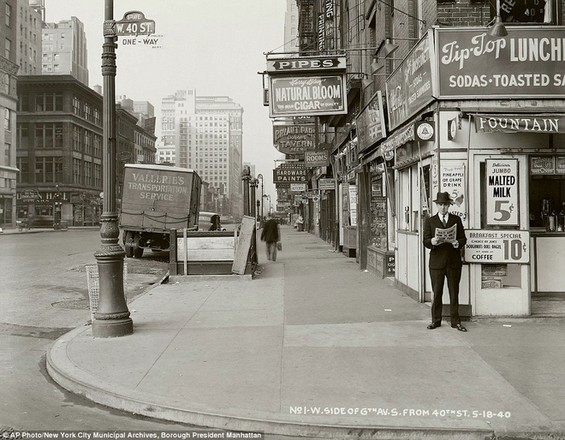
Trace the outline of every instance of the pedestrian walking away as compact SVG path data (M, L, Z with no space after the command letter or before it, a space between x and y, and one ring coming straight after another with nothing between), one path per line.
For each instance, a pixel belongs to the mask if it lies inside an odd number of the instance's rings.
M433 294L432 307L431 311L432 321L426 328L433 329L441 326L442 316L442 299L445 279L447 279L450 301L450 315L451 327L463 332L468 330L461 325L459 313L459 287L462 268L461 251L466 243L465 231L460 217L449 213L449 208L453 204L448 192L438 192L434 201L438 208L438 213L430 217L426 217L424 222L423 243L426 248L430 249L429 268Z
M269 260L276 261L277 255L277 248L280 242L280 235L279 226L277 222L274 218L269 218L265 223L262 230L261 235L261 240L266 242L266 246L267 258Z

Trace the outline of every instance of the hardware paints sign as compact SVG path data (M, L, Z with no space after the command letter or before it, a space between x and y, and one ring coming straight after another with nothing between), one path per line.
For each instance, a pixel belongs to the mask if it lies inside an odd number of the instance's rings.
M491 37L486 28L472 28L456 29L440 28L436 29L437 61L439 88L439 98L474 98L479 95L486 97L509 97L513 96L552 97L565 96L565 27L545 27L531 28L507 26L508 37Z

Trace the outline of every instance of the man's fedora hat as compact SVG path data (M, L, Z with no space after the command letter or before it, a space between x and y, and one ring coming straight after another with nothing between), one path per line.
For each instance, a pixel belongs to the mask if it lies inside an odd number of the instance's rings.
M453 202L451 198L450 197L448 192L438 192L435 200L433 201L436 203L441 204L439 203L444 203L453 204Z

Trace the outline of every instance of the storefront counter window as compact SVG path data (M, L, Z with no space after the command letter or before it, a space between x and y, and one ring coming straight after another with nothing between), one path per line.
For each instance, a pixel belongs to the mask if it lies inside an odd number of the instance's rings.
M529 224L531 229L540 232L544 231L551 232L565 232L565 156L545 155L541 156L530 156L529 201Z

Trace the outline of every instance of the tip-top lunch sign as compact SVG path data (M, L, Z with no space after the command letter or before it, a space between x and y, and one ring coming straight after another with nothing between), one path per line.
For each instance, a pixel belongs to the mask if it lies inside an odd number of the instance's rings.
M527 27L509 26L505 37L490 37L486 28L462 28L456 29L436 28L437 63L440 98L464 98L480 96L503 97L521 96L550 97L565 96L565 27L560 26L544 27Z

